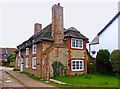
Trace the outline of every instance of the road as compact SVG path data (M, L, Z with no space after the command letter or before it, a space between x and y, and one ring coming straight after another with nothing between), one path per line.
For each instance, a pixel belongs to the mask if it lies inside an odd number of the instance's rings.
M12 70L14 68L9 68L0 66L0 87L24 87L20 82L9 75L4 71L6 70Z

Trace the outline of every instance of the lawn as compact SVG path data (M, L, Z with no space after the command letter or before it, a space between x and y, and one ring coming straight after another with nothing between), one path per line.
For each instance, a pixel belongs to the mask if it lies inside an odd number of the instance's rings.
M55 80L57 80L67 83L68 85L75 86L85 86L100 87L118 87L118 80L116 76L110 75L104 75L96 73L97 74L90 74L77 76L71 77L66 77L62 76L58 77L54 77Z

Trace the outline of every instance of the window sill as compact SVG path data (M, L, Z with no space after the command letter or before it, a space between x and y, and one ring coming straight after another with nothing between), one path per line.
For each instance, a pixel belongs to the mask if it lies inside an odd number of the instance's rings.
M31 68L35 70L37 68Z

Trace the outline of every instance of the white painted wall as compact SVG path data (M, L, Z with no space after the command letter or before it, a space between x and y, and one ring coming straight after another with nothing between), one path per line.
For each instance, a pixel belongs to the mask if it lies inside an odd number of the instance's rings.
M118 49L118 19L117 19L102 33L99 37L99 44L93 45L91 45L91 51L94 50L96 51L96 54L93 56L95 57L97 53L99 50L100 49L108 49L111 53L114 49Z

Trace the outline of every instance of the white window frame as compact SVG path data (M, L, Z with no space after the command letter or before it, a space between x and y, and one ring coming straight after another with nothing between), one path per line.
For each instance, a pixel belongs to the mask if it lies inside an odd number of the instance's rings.
M26 58L26 68L28 68L29 64L29 60L30 59Z
M72 60L71 63L71 70L74 71L84 71L84 60ZM74 68L73 65L73 61L74 63ZM77 65L78 62L78 67Z
M38 45L34 44L32 46L32 54L35 54L37 50L37 46Z
M22 65L21 64L21 61L19 57L18 59L18 66Z
M26 48L26 55L29 55L29 48Z
M36 69L36 57L33 57L32 60L32 69Z
M73 38L71 39L71 48L83 49L83 39L75 39L75 38ZM76 41L74 42L75 44L74 44L75 46L73 46L73 40ZM79 47L82 46L82 47ZM80 42L82 42L80 43ZM82 45L81 44L82 44Z

